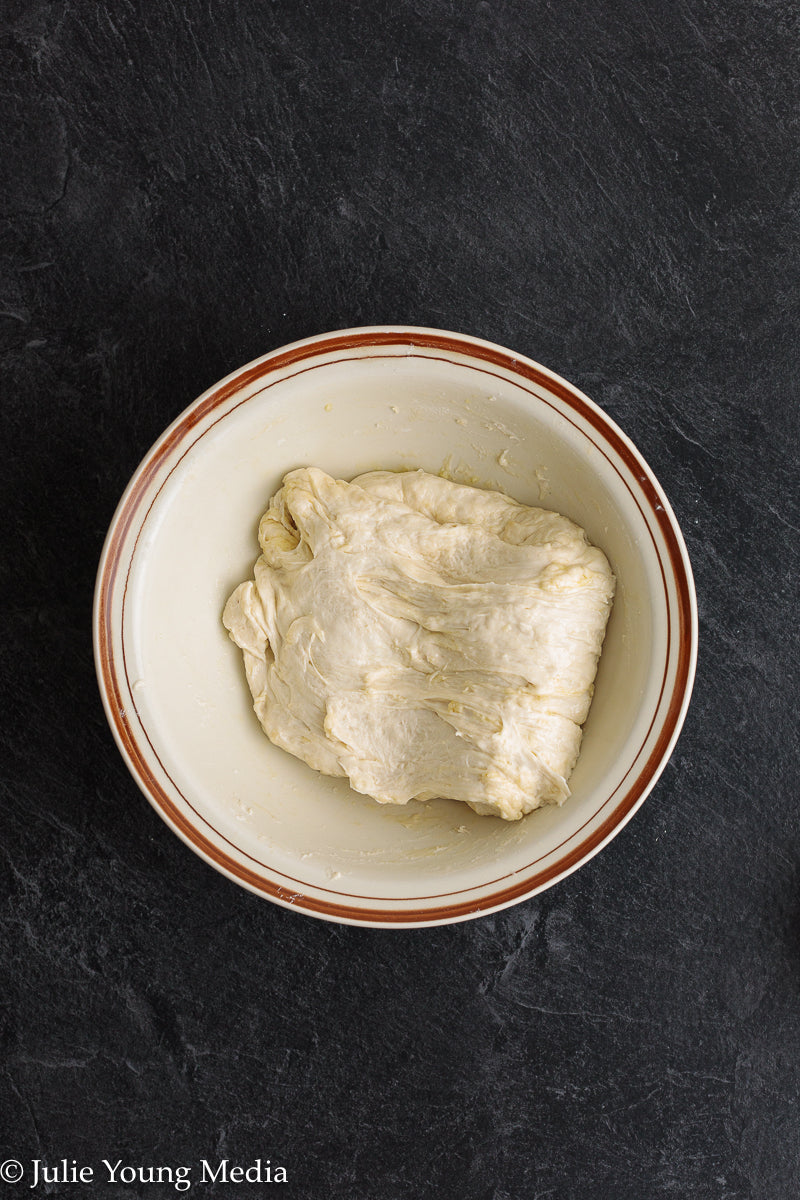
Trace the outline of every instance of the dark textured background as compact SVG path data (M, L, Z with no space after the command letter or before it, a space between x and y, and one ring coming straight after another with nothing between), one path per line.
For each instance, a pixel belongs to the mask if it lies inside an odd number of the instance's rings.
M797 726L798 416L798 6L786 0L341 1L5 0L0 11L3 533L2 589L3 723L2 1052L0 1157L172 1163L269 1158L288 1167L291 1197L357 1200L705 1200L792 1200L800 1194L800 901ZM673 761L642 811L605 852L548 894L493 917L437 930L375 932L320 923L258 900L211 871L166 829L130 780L104 722L91 661L90 602L102 539L126 480L153 439L203 388L248 359L295 338L350 325L394 322L467 330L534 357L584 387L631 435L661 478L686 533L700 598L701 658L693 705ZM112 1198L135 1191L98 1184L35 1194ZM265 1196L274 1188L195 1187L190 1195Z

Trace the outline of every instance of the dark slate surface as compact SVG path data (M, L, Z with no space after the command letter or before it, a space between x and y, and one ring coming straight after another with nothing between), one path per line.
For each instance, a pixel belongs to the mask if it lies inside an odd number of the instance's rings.
M27 1175L0 1195L175 1196L175 1188L104 1183L103 1161L193 1167L193 1195L404 1200L657 1200L787 1200L800 1194L800 984L797 709L798 427L798 7L787 0L417 2L5 0L0 17L3 493L2 650L4 671L1 1158L20 1160ZM378 932L327 925L261 902L214 873L173 837L135 788L112 742L95 689L89 611L101 540L127 478L155 436L206 386L249 358L298 337L354 324L394 322L466 330L516 348L572 378L623 424L660 476L684 528L698 581L702 652L693 706L673 760L644 809L604 853L550 893L496 916L437 930ZM287 1186L199 1185L201 1159L250 1165L258 1156L288 1169ZM29 1188L33 1158L94 1166L93 1184Z

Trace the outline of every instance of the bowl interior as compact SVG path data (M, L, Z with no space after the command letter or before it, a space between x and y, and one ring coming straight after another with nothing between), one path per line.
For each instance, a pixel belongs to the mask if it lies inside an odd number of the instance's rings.
M225 850L299 894L312 890L352 903L448 897L526 872L578 836L619 786L641 749L658 703L666 649L666 605L661 567L642 512L623 474L582 427L549 401L547 393L466 361L386 354L322 361L309 368L249 382L164 458L152 503L142 523L126 580L122 631L126 674L138 720L162 771L181 795L189 819ZM351 791L344 781L323 777L268 742L253 713L239 651L228 639L219 616L233 586L250 576L257 554L257 521L288 469L317 465L336 477L350 478L366 470L418 468L505 492L525 503L556 509L574 519L607 554L617 578L617 590L578 766L570 782L572 797L560 808L546 808L512 824L479 816L451 800L386 807Z

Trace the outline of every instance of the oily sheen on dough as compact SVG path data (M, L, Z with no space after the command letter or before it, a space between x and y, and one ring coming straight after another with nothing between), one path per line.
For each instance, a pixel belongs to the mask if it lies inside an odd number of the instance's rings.
M577 758L615 583L607 559L574 523L556 513L524 506L501 494L462 485L424 472L371 472L346 483L312 467L289 472L261 521L254 579L239 585L224 607L223 622L242 651L255 711L269 739L323 773L348 777L354 789L391 805L445 796L468 803L476 812L514 820L545 803L561 804L569 794L567 781Z

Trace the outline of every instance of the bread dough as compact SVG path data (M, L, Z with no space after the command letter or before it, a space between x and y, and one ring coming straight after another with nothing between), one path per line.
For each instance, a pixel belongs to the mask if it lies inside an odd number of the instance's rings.
M522 505L501 494L462 485L422 472L372 472L345 483L311 467L288 473L259 525L260 555L251 581L240 584L226 604L222 620L242 653L255 711L270 740L325 774L348 777L353 788L391 805L443 796L463 801L478 812L514 820L545 803L562 803L569 794L567 781L577 758L615 583L606 558L574 523L559 514Z

